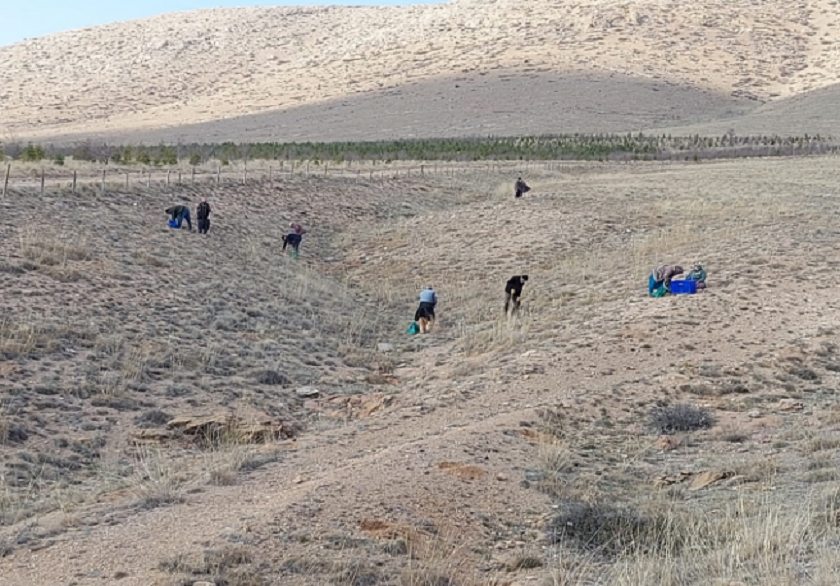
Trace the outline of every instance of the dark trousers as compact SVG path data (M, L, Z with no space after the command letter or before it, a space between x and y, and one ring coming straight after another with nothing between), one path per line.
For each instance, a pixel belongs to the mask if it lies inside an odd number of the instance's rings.
M210 226L210 222L209 218L204 218L202 219L198 219L198 227L199 233L206 234L209 230Z
M513 313L519 310L521 302L521 297L514 292L510 292L506 292L506 297L504 309L506 313L507 313L512 304Z
M291 247L295 252L298 252L302 240L302 236L294 233L285 236L283 240L283 244L282 251L286 249L287 245Z

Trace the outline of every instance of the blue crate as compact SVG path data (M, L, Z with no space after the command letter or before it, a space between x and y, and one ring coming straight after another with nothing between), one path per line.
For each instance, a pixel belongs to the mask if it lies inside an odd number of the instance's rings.
M169 220L168 224L170 228L178 228L178 224L177 220L173 219L169 219Z
M697 291L697 282L692 280L672 280L670 286L670 290L672 294L695 294Z

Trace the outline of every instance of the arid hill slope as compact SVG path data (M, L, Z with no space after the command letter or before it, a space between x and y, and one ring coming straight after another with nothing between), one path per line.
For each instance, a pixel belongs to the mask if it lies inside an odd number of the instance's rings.
M497 69L509 73L616 73L762 101L791 96L840 82L840 9L832 0L707 2L595 1L572 3L543 0L496 1L455 0L447 4L404 7L322 7L217 9L180 13L59 34L27 41L0 49L0 98L4 139L127 132L192 124L275 110L283 110L456 75L470 80ZM471 120L471 101L458 102L464 119ZM467 127L458 134L482 134L484 129ZM500 106L511 93L498 92ZM564 131L548 124L544 131ZM615 105L625 103L616 95Z

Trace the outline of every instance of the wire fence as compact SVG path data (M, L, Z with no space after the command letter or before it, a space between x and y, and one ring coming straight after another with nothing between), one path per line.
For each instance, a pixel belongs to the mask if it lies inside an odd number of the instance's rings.
M30 164L7 163L5 167L2 196L10 190L41 192L66 191L75 192L85 187L94 187L103 192L107 190L131 191L135 189L165 186L210 185L244 185L261 182L273 183L286 181L296 177L338 179L357 182L366 181L373 182L402 177L451 177L473 173L523 173L531 171L557 169L568 166L570 162L506 161L459 163L443 163L439 162L387 165L334 165L304 161L272 165L258 165L218 166L214 169L198 167L160 169L156 168L130 169L125 168L69 169L58 167L34 167Z

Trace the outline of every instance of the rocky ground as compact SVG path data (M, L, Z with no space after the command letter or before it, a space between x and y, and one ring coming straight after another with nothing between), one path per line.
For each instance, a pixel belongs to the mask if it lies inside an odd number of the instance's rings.
M0 568L6 584L309 584L426 586L492 584L833 584L840 566L836 484L840 442L836 284L836 162L835 158L671 164L574 164L525 176L534 189L519 201L511 196L512 177L482 171L452 178L416 177L374 182L305 178L250 187L195 187L125 193L12 193L3 201L0 393L3 471L0 499ZM707 264L711 287L699 295L649 299L645 277L658 261L690 265L698 259ZM203 196L215 206L210 236L167 229L162 208ZM439 323L431 336L406 336L418 290L431 282L440 296ZM529 273L522 314L510 320L501 311L503 283L518 273ZM278 243L288 221L301 219L311 231L297 260L281 255Z

